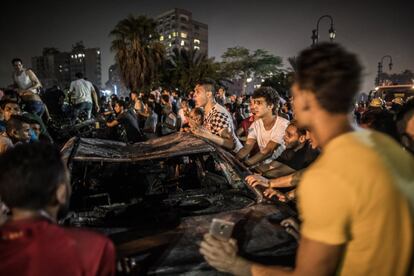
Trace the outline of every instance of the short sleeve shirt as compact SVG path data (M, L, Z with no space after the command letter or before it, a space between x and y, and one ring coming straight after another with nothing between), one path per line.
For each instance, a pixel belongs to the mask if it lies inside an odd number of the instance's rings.
M413 244L413 220L410 210L410 204L413 200L414 184L414 161L411 155L403 151L397 143L385 135L371 131L358 131L337 136L325 146L321 155L306 171L298 187L298 206L302 222L301 229L301 234L309 239L333 245L346 244L346 252L341 269L337 275L408 275L407 270L411 260Z
M92 83L86 80L82 79L77 79L79 80L72 81L70 85L70 90L75 92L74 93L74 98L75 104L78 104L83 102L87 102L92 103L92 90L94 89Z
M235 128L232 119L232 117L226 109L221 105L216 103L210 111L209 113L205 115L203 125L209 132L215 135L220 136L223 130L227 129L232 136L235 147L233 150L236 152L240 150L242 146L235 134Z
M274 142L280 145L276 150L273 156L274 159L278 157L283 152L284 148L284 142L283 138L286 129L289 124L289 121L279 116L278 116L273 126L270 130L266 130L263 123L263 119L259 119L253 122L249 129L248 139L255 139L261 151L265 148L270 141Z

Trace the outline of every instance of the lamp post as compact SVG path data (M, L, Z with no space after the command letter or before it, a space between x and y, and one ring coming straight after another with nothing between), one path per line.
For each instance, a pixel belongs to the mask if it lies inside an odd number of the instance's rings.
M392 69L393 64L392 61L392 57L390 55L386 55L382 57L380 62L378 62L378 66L377 77L375 82L376 86L379 86L381 83L381 76L383 72L382 70L383 68L383 63L385 58L388 58L389 60L389 64L388 64L390 72Z
M330 21L330 28L328 32L329 32L329 37L331 42L335 39L336 35L335 29L334 28L334 24L332 16L328 15L323 15L318 19L316 29L312 30L312 37L311 35L312 42L312 46L316 45L318 43L319 33L319 25L320 21L324 18L328 18Z

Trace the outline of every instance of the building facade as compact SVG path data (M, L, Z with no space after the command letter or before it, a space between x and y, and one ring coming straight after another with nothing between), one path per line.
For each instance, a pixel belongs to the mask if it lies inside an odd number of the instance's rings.
M102 83L101 64L101 55L100 48L86 48L81 41L72 46L72 50L70 53L70 69L71 79L74 80L76 79L75 74L79 72L83 74L85 78L86 78L94 84L101 88Z
M192 13L186 10L176 8L161 14L156 17L155 20L157 24L157 30L160 34L160 40L164 45L168 54L171 54L173 48L184 49L188 50L192 49L197 50L208 55L208 25L197 21L193 20Z
M70 57L69 53L61 52L54 48L43 48L42 56L32 57L32 68L41 82L44 88L49 88L55 85L65 88L69 86L71 80L70 71Z
M44 48L41 56L32 57L32 68L41 82L43 87L47 89L56 85L60 86L61 89L68 89L71 81L76 79L75 74L80 71L86 78L99 87L101 87L101 54L99 48L85 48L82 42L77 42L72 48L71 52L61 52L55 48Z

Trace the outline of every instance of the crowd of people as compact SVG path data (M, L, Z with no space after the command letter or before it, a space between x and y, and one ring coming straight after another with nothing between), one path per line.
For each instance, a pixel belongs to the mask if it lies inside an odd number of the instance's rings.
M133 143L177 132L187 132L225 148L254 173L246 178L247 184L260 189L265 197L291 203L298 210L299 216L294 228L299 244L295 268L283 268L261 265L238 256L237 240L222 241L207 233L201 243L200 252L209 264L219 270L237 275L332 275L339 271L341 275L408 275L413 266L414 222L414 99L388 97L384 99L374 98L355 104L355 98L359 90L362 68L356 56L334 43L321 43L300 53L290 97L284 99L272 87L260 87L250 95L226 95L226 89L209 79L197 81L193 91L185 92L159 88L152 91L131 91L128 97L111 96L107 98L99 95L99 90L79 72L70 86L68 95L58 89L51 90L55 93L52 97L44 97L38 92L41 85L34 72L24 68L20 59L14 59L13 86L2 90L0 105L0 193L3 213L0 232L0 271L27 273L22 263L30 256L33 266L42 274L54 273L68 260L77 260L80 266L70 271L69 276L83 271L88 275L106 275L114 273L114 251L112 243L102 236L83 231L62 229L55 224L59 211L64 211L70 195L70 187L65 169L48 130L49 122L60 118L70 118L74 121L94 119L105 126L104 138ZM47 267L42 267L39 251L58 250L63 247L65 259ZM83 251L98 251L94 259L94 267L84 267L91 257ZM96 239L94 248L84 248L85 239ZM43 239L52 239L46 244L42 244Z

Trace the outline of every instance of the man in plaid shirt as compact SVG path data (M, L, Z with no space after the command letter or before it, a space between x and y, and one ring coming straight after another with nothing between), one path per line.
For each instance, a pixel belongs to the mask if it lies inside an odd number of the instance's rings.
M226 109L215 101L215 82L212 80L203 80L196 83L194 98L197 107L201 107L204 108L204 118L203 127L193 130L193 134L207 139L236 153L242 148L242 146L235 133L235 128L233 124L232 117Z

